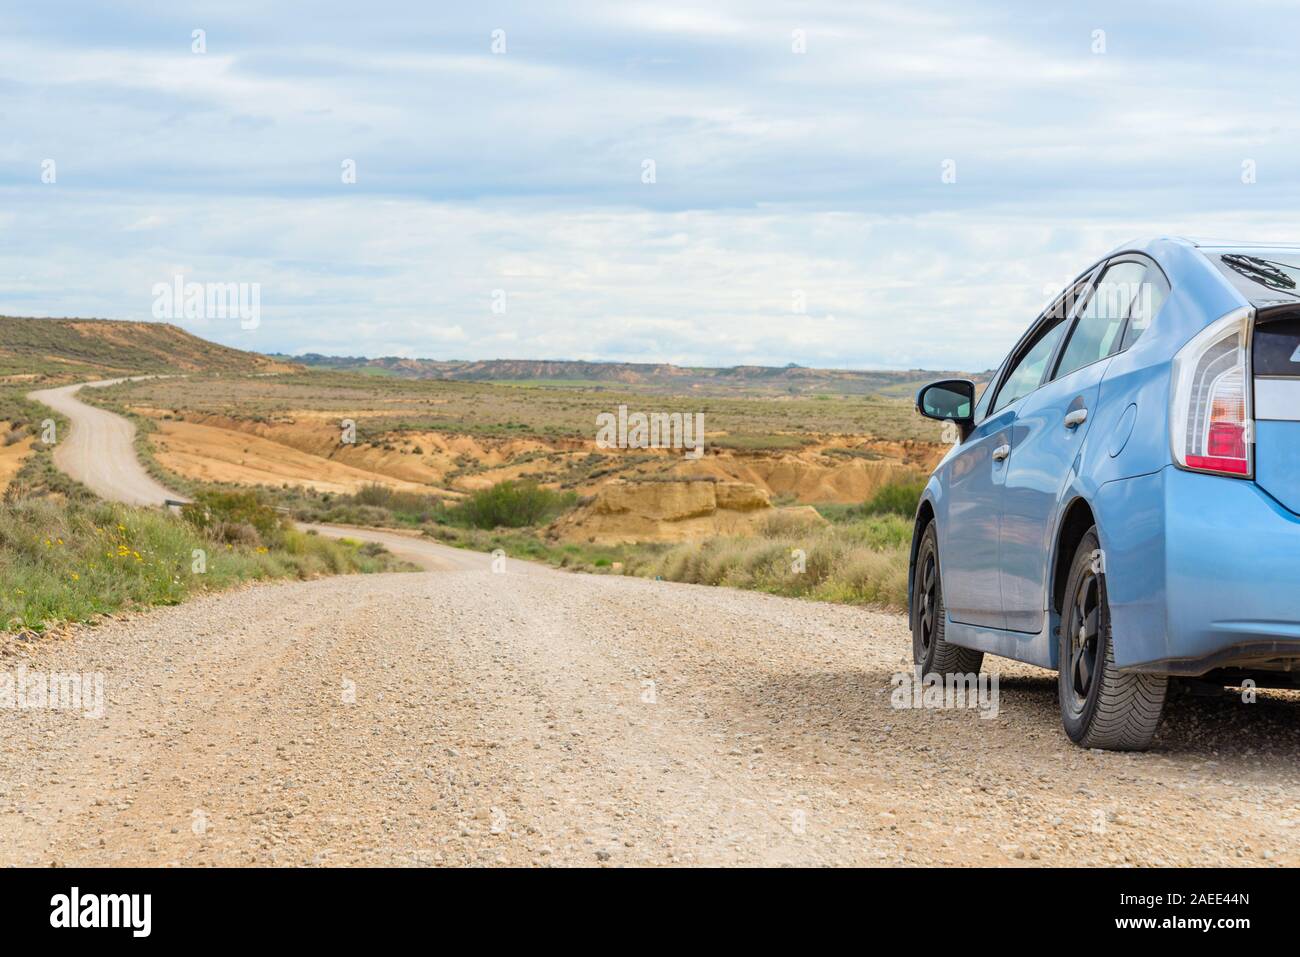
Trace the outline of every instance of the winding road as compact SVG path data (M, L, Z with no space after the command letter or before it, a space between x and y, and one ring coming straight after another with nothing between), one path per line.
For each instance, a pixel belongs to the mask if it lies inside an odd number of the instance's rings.
M0 865L128 865L1113 864L1300 864L1300 707L1293 693L1263 693L1254 705L1230 697L1175 700L1151 754L1094 753L1070 746L1059 728L1053 674L990 658L1000 686L996 716L969 709L902 709L891 703L892 681L910 668L910 641L903 617L879 611L611 575L581 575L459 551L388 531L322 528L320 533L375 538L430 570L252 586L78 630L71 641L12 642L2 669L32 675L73 672L103 679L102 717L55 709L0 709ZM72 388L37 394L74 423L57 463L105 496L141 503L168 496L134 462L129 424L79 403Z
M152 477L139 462L134 451L135 425L123 417L80 401L76 394L83 388L98 388L117 384L127 379L111 379L31 392L28 398L46 405L64 416L71 424L70 433L55 444L54 460L57 467L86 486L101 498L137 506L162 505L166 499L184 500L182 496L170 492Z
M186 497L168 489L150 475L137 458L134 447L136 428L128 419L80 400L76 395L82 388L102 388L130 380L119 378L77 384L29 393L28 398L46 405L63 415L70 423L70 433L55 445L54 460L57 467L104 499L137 506L162 506L168 501L187 501ZM488 556L448 547L413 535L364 528L303 524L303 528L329 537L343 537L378 542L403 559L428 570L449 570L486 567L491 563Z

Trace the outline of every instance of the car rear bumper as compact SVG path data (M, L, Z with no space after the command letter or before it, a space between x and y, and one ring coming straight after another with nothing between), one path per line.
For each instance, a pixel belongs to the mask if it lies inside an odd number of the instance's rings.
M1107 548L1106 582L1111 599L1117 665L1126 669L1196 676L1220 668L1300 671L1300 519L1251 481L1193 473L1170 467L1157 474L1113 484L1144 481L1163 504L1161 519L1145 515L1147 548L1134 550L1131 535L1120 561L1126 568L1115 567ZM1124 586L1124 576L1136 571L1137 589Z

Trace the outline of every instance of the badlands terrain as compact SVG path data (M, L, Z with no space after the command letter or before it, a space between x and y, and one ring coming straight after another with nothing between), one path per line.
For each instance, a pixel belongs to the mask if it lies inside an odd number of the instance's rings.
M160 473L182 481L300 488L343 496L376 485L450 500L507 481L529 480L585 498L618 497L627 528L611 530L608 509L586 536L579 518L557 531L576 539L670 541L737 531L734 508L698 513L698 498L717 496L703 484L722 483L733 502L757 495L778 506L863 503L885 484L916 479L929 471L945 451L936 434L900 400L837 394L680 398L588 387L362 378L354 374L311 373L240 378L189 376L132 381L94 393L92 401L135 417L147 431L147 448ZM597 416L621 406L667 412L703 412L709 455L694 459L671 450L601 449L594 442ZM357 441L340 442L341 429L351 422ZM689 503L679 513L666 503Z

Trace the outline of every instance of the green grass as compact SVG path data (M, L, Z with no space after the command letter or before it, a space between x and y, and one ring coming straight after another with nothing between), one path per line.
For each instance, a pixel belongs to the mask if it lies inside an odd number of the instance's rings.
M499 528L518 528L548 523L578 503L576 493L559 493L543 487L532 481L504 481L476 491L448 511L449 524L488 530Z
M63 622L88 621L120 610L174 604L195 593L224 589L243 581L292 578L305 579L329 574L387 571L406 567L377 546L327 539L282 527L268 530L266 537L246 538L199 527L170 513L93 501L74 501L34 498L0 505L0 632L27 629L39 632Z
M678 545L630 559L624 573L676 581L751 589L779 595L843 603L875 605L900 610L906 607L908 558L912 528L910 520L896 515L885 515L813 528L775 516L753 537L716 537L701 542Z

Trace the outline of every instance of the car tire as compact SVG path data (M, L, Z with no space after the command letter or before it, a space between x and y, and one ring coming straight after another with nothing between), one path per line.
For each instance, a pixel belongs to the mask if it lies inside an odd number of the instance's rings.
M1086 533L1075 553L1067 583L1058 634L1059 665L1058 694L1063 723L1068 737L1081 747L1123 751L1138 751L1148 749L1159 725L1170 681L1166 675L1122 672L1115 667L1105 571L1095 526Z
M914 663L919 666L923 675L978 674L982 663L983 652L953 645L945 640L946 611L943 600L941 567L939 561L936 526L932 520L923 533L914 570L912 624Z

